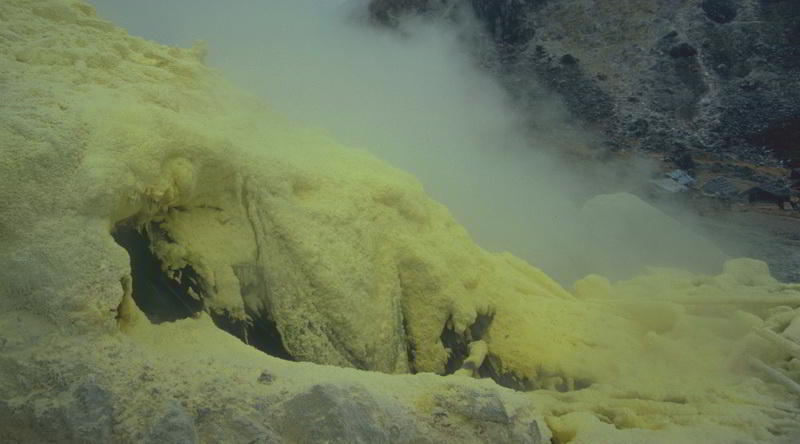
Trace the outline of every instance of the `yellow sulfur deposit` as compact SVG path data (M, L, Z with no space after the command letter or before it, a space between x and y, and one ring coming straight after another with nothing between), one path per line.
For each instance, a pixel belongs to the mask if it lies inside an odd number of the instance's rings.
M592 274L566 290L540 270L507 253L490 253L477 246L444 206L428 198L416 179L358 150L339 146L322 132L296 127L244 92L235 89L202 63L203 45L187 50L162 46L132 36L95 16L91 8L81 1L15 0L0 4L0 203L1 312L34 316L57 331L48 347L64 342L58 358L106 374L124 411L117 433L135 430L150 401L129 383L145 365L159 388L184 387L185 405L202 405L204 386L219 384L217 396L245 397L260 390L239 379L266 366L294 382L320 379L358 382L409 401L424 411L430 407L431 375L389 376L367 373L443 373L453 352L441 338L447 330L466 345L480 340L480 364L501 384L526 392L523 410L544 417L557 443L646 442L764 442L797 432L798 394L791 389L800 376L794 340L782 333L799 322L800 287L776 282L761 261L732 259L716 277L663 268L620 283ZM164 274L178 280L189 266L197 276L193 294L211 314L248 322L257 313L269 313L288 352L297 360L349 369L283 362L267 357L215 328L207 315L155 326L133 302L130 258L111 236L123 226L145 231ZM10 315L1 318L4 336L24 335ZM27 394L8 390L9 398L24 405ZM462 384L490 385L451 375ZM520 403L518 394L504 394Z

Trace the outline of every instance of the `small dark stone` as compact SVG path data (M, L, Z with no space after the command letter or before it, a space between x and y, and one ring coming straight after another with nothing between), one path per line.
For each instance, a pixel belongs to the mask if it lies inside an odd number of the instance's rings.
M208 407L201 407L197 409L196 414L198 421L201 421L211 416L212 412L212 409Z
M645 136L648 132L649 127L649 123L644 119L639 118L634 121L628 126L628 130L633 136L637 137L641 137Z
M747 166L734 166L733 169L734 173L738 175L741 178L747 180L754 180L756 175L756 171L751 168Z
M259 383L266 384L271 384L275 379L274 375L273 375L265 369L259 376L257 380Z
M726 198L730 198L735 196L739 193L739 189L725 178L723 177L715 177L703 184L701 188L702 192L707 195L712 196Z
M754 91L758 89L760 85L760 82L751 80L745 80L740 83L740 87L745 91Z
M791 190L787 187L785 183L777 181L767 182L759 184L757 188L758 188L779 198L788 199L791 194Z
M565 65L573 65L577 64L578 60L573 56L570 54L565 54L560 58L560 62Z
M730 0L704 0L700 5L708 18L717 23L723 24L731 21L737 16L737 11L734 3Z
M278 428L281 434L287 441L294 442L359 443L389 442L389 437L376 418L380 412L378 405L363 388L355 387L348 390L331 385L316 385L308 392L300 394L287 402L284 406L285 415Z
M671 31L667 34L662 37L662 39L666 40L670 40L673 39L678 36L678 32L673 30L674 31Z
M670 49L669 53L672 58L678 58L693 57L697 55L697 51L694 47L687 43L682 43L676 46L675 46Z
M784 204L788 203L790 208L792 207L790 190L778 184L764 184L751 188L741 193L747 197L748 202L753 203L772 203L777 204L779 208L784 208Z
M800 138L800 115L796 115L786 118L773 123L770 127L750 137L750 142L764 147L771 151L776 157L787 162L789 167L796 168L800 165L800 146L797 142Z
M681 151L674 153L670 156L670 160L679 168L690 172L694 171L695 166L696 166L691 154L685 151Z
M800 190L800 169L792 169L791 173L789 177L790 183L790 188L791 188L795 190Z

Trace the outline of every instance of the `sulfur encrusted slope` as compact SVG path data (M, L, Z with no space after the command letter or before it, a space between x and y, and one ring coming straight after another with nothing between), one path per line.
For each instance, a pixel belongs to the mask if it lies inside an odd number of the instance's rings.
M156 387L160 401L170 386L181 387L187 422L200 424L207 400L228 395L238 415L254 415L251 394L265 392L251 380L265 367L301 386L317 378L338 382L363 380L370 391L399 399L437 431L436 409L452 409L472 399L440 385L431 375L394 377L282 362L263 356L216 330L206 315L162 325L152 324L133 300L134 281L129 257L112 235L126 228L143 233L165 276L178 282L191 274L191 295L211 316L248 325L269 318L288 353L296 360L388 373L449 372L471 341L485 341L486 353L477 372L507 386L536 392L526 397L480 382L506 397L500 422L512 430L538 407L561 441L596 442L630 438L679 440L707 432L710 441L727 442L734 437L769 439L798 414L783 391L736 363L754 357L797 378L796 361L769 336L785 333L800 305L798 287L776 283L762 263L745 259L731 261L718 277L663 269L619 284L591 275L569 292L539 270L510 254L486 252L474 243L445 207L429 198L415 179L359 150L339 146L321 131L295 127L263 104L231 86L203 63L201 43L188 50L166 47L131 36L95 16L85 2L7 1L0 8L0 78L3 100L0 110L0 297L5 333L17 346L6 360L20 366L67 367L64 386L90 368L99 373L114 403L118 422L109 433L136 435L148 402L141 391ZM11 401L0 406L21 413L36 400L49 399L47 389L33 397L22 382L2 386ZM15 317L48 325L47 343L35 345L31 331L20 331ZM39 346L56 356L49 363L30 356ZM127 386L132 378L143 378L139 389ZM458 416L469 425L477 414ZM295 432L275 426L286 437ZM471 382L455 377L460 388Z

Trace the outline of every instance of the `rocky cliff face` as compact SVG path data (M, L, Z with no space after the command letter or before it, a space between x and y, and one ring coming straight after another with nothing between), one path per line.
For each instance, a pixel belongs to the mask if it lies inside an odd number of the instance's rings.
M469 11L478 18L495 53L488 63L524 108L539 83L560 94L571 113L589 127L600 129L607 137L606 143L612 150L639 150L663 159L666 167L687 170L696 180L692 188L707 195L731 199L772 201L788 208L796 200L800 162L800 5L794 0L693 0L675 1L653 0L418 0L412 1L374 0L370 8L373 17L383 24L393 24L405 13L427 13L454 18L458 11Z

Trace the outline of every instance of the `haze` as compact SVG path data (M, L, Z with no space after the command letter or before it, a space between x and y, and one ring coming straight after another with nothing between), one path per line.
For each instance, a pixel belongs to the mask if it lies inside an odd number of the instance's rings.
M457 29L442 23L405 22L401 33L371 26L360 12L364 3L343 1L279 0L223 2L207 0L137 0L94 0L98 13L140 36L166 44L188 47L197 38L209 42L209 63L245 89L255 93L280 112L301 124L324 129L345 145L367 149L382 159L417 176L430 194L447 205L481 245L493 251L512 251L566 284L593 271L618 279L639 272L643 265L687 266L699 271L715 269L722 255L676 222L627 197L580 210L583 200L600 190L622 190L650 174L646 162L600 166L570 165L552 154L560 149L586 145L595 135L585 133L571 125L558 100L544 94L531 114L521 114L495 80L476 65L460 42ZM626 183L598 182L596 178L614 176L619 171L629 171Z

